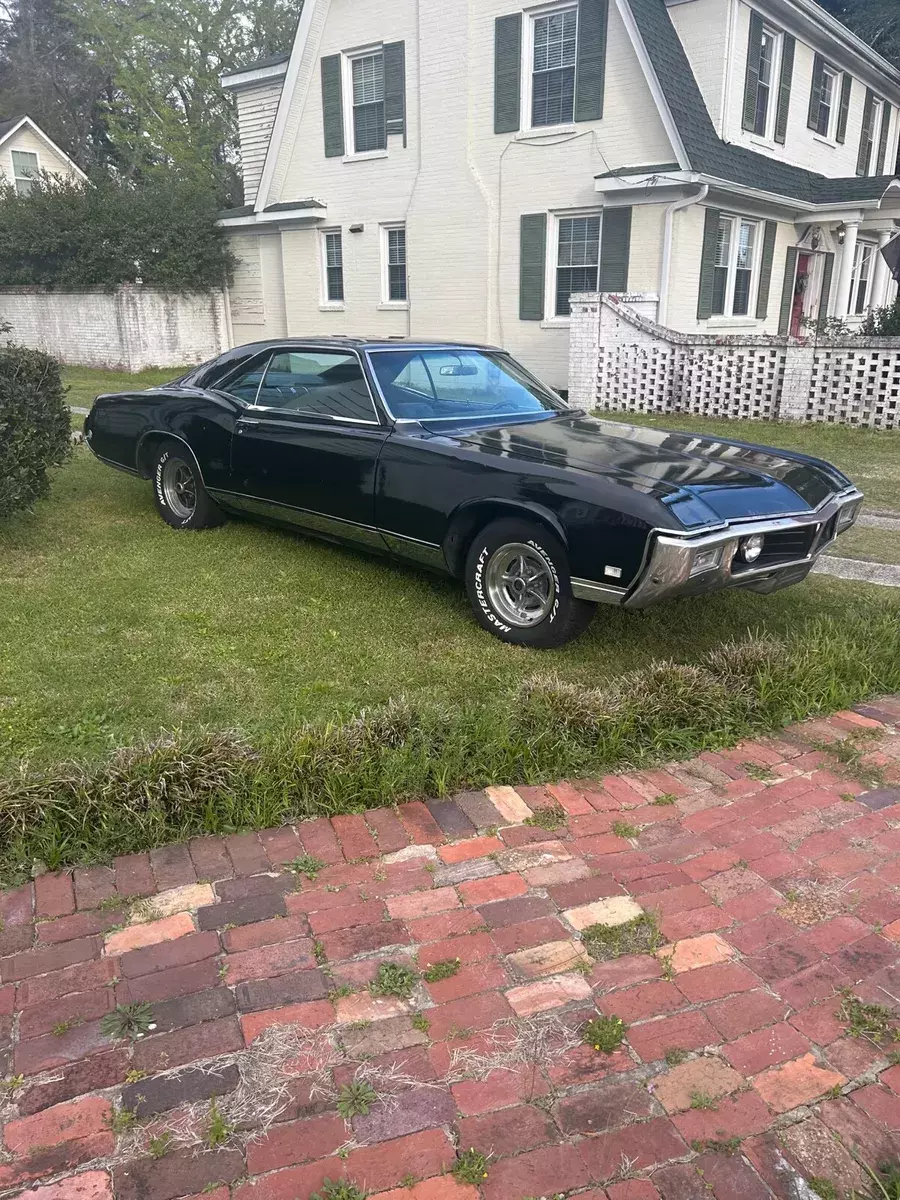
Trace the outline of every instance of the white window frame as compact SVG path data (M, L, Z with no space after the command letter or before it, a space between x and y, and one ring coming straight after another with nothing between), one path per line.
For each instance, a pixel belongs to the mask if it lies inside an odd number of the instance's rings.
M553 2L524 10L522 46L520 111L521 111L520 132L524 134L537 135L546 135L575 129L573 107L573 121L555 125L532 125L533 64L534 60L534 32L536 19L557 13L574 10L578 21L578 0L555 0ZM575 85L577 88L577 62L575 68ZM576 25L576 55L577 53L577 23Z
M383 54L384 48L383 41L345 51L341 53L343 122L345 133L345 151L343 162L364 161L388 157L387 140L384 148L359 152L355 151L355 144L352 64L355 60L368 57L375 54Z
M843 84L843 78L845 73L827 63L823 63L823 78L827 75L832 81L831 99L829 111L828 127L825 133L820 133L817 129L813 130L814 136L836 146L836 133L839 117L841 93Z
M406 261L405 265L407 300L391 300L390 295L389 247L389 232L401 229L406 233L406 223L402 221L384 223L380 227L381 288L381 297L379 308L388 309L406 310L409 306L409 268L408 253L409 249L408 236L406 242Z
M544 319L541 323L543 327L569 326L572 315L556 315L556 295L559 248L559 225L562 220L584 217L600 217L600 227L598 241L598 284L599 282L599 258L602 247L603 227L603 207L594 207L569 210L562 210L548 213L547 228L547 244L545 248Z
M854 255L851 289L850 306L850 317L863 317L871 306L872 293L878 249L877 243L862 239L858 239ZM864 250L870 250L869 265L869 271L866 281L866 286L863 307L857 310L857 298L861 275Z
M721 212L719 220L729 220L732 224L727 269L724 312L711 314L709 321L713 323L722 322L744 324L757 321L756 310L758 297L761 257L765 222L760 219L739 214ZM738 233L741 224L750 224L755 226L754 244L748 305L747 314L735 314L733 311L739 241ZM714 270L722 269L717 265Z
M324 311L343 311L345 307L345 300L330 300L328 288L327 235L339 234L341 236L342 278L344 295L346 298L346 283L343 238L343 229L339 227L329 227L318 230L320 270L320 295L319 310Z
M20 191L19 186L19 181L24 182L32 177L17 176L16 173L15 161L12 152L33 155L37 162L35 170L35 174L39 174L41 170L40 153L36 150L24 149L20 147L11 147L9 152L10 156L10 172L14 189L18 195L28 195L31 191Z
M752 136L762 139L768 142L774 142L774 138L779 99L781 68L784 36L783 31L778 30L764 23L763 34L773 39L774 44L772 61L771 76L768 86L769 97L766 114L765 127L762 132L753 131Z
M885 113L885 103L880 97L874 96L873 101L871 131L872 135L871 146L864 172L864 176L873 176L877 174L878 164L878 153Z

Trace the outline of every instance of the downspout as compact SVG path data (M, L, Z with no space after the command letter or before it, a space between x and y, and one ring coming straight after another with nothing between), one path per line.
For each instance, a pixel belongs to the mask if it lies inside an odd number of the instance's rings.
M674 221L675 213L703 201L709 193L709 184L703 184L695 195L677 200L668 205L665 212L664 233L657 317L657 325L666 326L671 267Z

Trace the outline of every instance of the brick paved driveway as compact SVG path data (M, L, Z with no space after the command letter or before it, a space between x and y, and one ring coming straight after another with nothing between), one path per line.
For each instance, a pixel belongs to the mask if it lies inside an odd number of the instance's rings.
M504 788L233 837L201 839L70 874L48 874L0 897L0 1193L44 1200L307 1199L329 1180L343 1179L384 1200L502 1200L575 1194L585 1200L758 1200L804 1196L799 1176L829 1178L840 1193L863 1182L851 1148L873 1165L900 1157L900 1056L891 1051L892 1009L900 1009L900 697L663 770L536 788ZM653 913L658 923L617 926L661 942L649 952L594 959L583 929L629 921ZM601 1014L622 1018L625 1043L609 1054L579 1040L584 1022ZM410 996L374 995L370 989L385 961L412 969ZM336 1110L341 1087L367 1081L378 1099L347 1121ZM472 1147L490 1157L477 1186L454 1177L457 1152ZM141 1004L135 1038L113 1036L108 1014ZM527 821L550 804L566 813L556 830ZM321 863L314 879L286 867Z

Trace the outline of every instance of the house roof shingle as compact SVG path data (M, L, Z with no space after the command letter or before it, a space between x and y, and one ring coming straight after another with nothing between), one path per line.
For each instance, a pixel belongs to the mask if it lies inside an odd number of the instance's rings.
M894 176L831 178L723 141L716 131L683 46L663 0L627 0L688 158L690 169L732 183L750 185L755 189L810 204L849 203L880 199Z

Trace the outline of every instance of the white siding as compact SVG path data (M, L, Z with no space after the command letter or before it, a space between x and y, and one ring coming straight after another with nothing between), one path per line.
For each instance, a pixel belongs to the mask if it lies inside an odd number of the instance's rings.
M684 47L706 105L717 131L721 133L724 95L728 70L728 44L730 15L734 8L732 0L688 0L680 3L673 3L668 6L668 13Z
M13 178L11 150L37 153L40 170L54 173L66 178L76 177L76 173L68 162L51 148L28 127L26 126L10 136L0 147L0 174L10 182Z
M244 198L245 204L251 204L255 201L260 178L282 88L282 79L266 81L240 88L236 93Z

